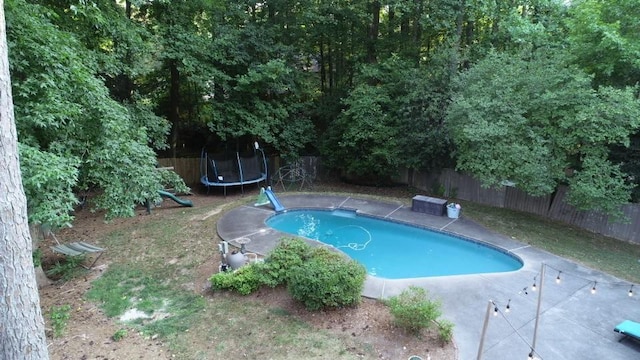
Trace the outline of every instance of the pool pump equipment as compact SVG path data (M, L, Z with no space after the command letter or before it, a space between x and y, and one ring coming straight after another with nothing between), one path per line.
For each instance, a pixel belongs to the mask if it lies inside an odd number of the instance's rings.
M228 244L228 242L224 241L223 241L218 244L218 248L221 256L221 264L219 270L220 272L229 270L229 266L227 262Z

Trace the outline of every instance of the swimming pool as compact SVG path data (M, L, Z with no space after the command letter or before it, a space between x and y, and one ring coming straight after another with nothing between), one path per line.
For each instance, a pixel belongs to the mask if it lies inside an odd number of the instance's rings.
M503 250L481 242L431 230L358 214L354 210L338 210L290 210L267 218L265 222L267 226L286 233L319 241L342 251L365 266L370 275L390 279L397 279L514 271L524 266L519 258Z

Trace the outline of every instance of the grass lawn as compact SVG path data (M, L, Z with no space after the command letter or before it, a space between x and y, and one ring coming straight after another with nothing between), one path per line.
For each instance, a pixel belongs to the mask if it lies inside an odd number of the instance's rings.
M640 245L607 237L531 214L469 203L464 203L465 215L487 228L562 257L573 260L584 265L618 277L634 283L640 283Z
M263 358L280 359L291 358L295 353L329 359L375 359L380 357L375 344L347 334L343 336L313 327L291 314L285 309L268 305L255 298L226 294L202 295L202 282L219 270L211 265L220 257L215 246L219 241L216 231L216 222L227 210L255 202L255 195L221 197L213 195L205 198L206 204L179 211L169 211L160 216L161 209L149 215L115 221L105 228L93 228L95 242L107 248L110 264L108 270L91 284L91 288L86 297L100 306L106 315L115 318L121 317L132 308L149 316L128 322L128 326L149 336L159 336L167 343L174 357L184 359L245 358ZM634 283L640 283L640 245L619 241L533 215L463 202L465 216L492 230L531 245ZM313 191L329 193L346 193L355 197L369 197L384 201L402 202L408 205L416 191L405 187L393 188L364 188L317 184Z

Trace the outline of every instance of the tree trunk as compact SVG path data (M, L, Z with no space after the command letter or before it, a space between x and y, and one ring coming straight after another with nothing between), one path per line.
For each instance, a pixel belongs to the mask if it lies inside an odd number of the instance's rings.
M132 18L132 5L130 0L126 0L125 3L125 12L127 20Z
M324 44L323 38L322 36L319 45L319 64L320 74L321 84L320 84L322 93L327 92L326 77L326 65L324 49L325 45Z
M52 235L51 230L48 226L39 225L33 224L29 224L29 230L30 236L33 249L37 248L37 244L41 241ZM38 289L52 284L52 282L46 275L41 265L35 266L38 263L34 261L36 281Z
M379 1L374 1L370 4L371 18L371 23L369 29L367 45L367 62L372 64L377 62L377 43L379 31L380 19L380 12L381 6Z
M333 54L332 39L329 37L327 40L327 69L328 79L329 93L332 93L334 89L334 73Z
M420 19L422 16L424 9L424 4L422 0L418 1L418 8L417 13L414 19L414 50L416 65L419 65L421 61L423 48L422 40L423 36L423 30L422 25Z
M0 358L10 360L49 359L44 329L44 323L41 312L32 257L32 246L26 208L26 199L22 184L17 145L17 136L14 118L8 60L8 52L4 11L4 1L0 0Z
M46 286L50 285L54 282L52 280L48 278L41 265L34 268L37 286L39 289Z
M465 0L459 0L456 19L456 30L455 34L453 50L451 55L450 64L450 77L451 79L455 76L458 71L462 39L463 25L465 14L465 9L466 5Z
M177 60L171 60L169 65L170 69L170 79L169 120L172 125L170 139L170 145L173 158L177 157L177 151L179 135L180 112L179 108L180 102L180 73L177 64Z

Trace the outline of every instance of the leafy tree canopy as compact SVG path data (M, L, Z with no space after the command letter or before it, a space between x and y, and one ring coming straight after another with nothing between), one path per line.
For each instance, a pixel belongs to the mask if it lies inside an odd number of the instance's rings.
M571 16L567 19L569 32L569 40L574 61L582 67L588 74L594 74L596 85L608 85L620 87L636 85L640 80L640 6L636 0L577 0L569 7Z
M161 144L167 129L166 122L148 112L143 106L134 104L123 105L112 99L106 86L95 74L96 56L76 40L73 35L56 27L51 20L55 15L41 6L30 4L22 0L11 0L6 2L9 49L16 119L19 136L23 172L28 177L25 181L25 190L29 197L29 220L55 226L69 225L69 212L77 201L73 191L97 188L102 191L94 204L97 209L107 209L108 217L132 215L134 207L145 200L158 198L157 190L161 187L158 174L153 170L156 164L155 154L149 143Z
M159 184L154 151L169 143L174 156L181 144L193 151L207 137L226 140L250 137L268 145L278 155L292 159L307 151L317 153L319 146L327 164L348 174L370 179L384 179L397 168L436 169L458 162L458 168L475 173L489 186L510 179L532 194L550 194L560 182L571 185L571 201L582 208L611 208L614 202L625 203L629 185L626 176L638 161L627 150L629 134L638 130L637 101L628 87L638 83L638 8L633 0L578 0L567 4L554 0L460 2L456 0L374 2L290 0L264 2L187 0L134 1L6 0L16 119L32 221L68 225L77 192L98 189L102 195L92 204L98 209L107 209L109 216L132 215L135 204L155 196ZM454 88L451 81L464 69L469 69L458 78Z
M389 181L390 174L394 174L401 165L417 169L432 169L448 164L450 141L443 125L448 93L446 82L448 73L440 67L435 67L430 71L419 68L395 55L380 63L364 66L356 79L357 86L344 100L345 109L332 125L323 143L323 154L328 165L341 169L347 174L363 178L376 179L381 183Z
M470 172L488 186L500 185L504 180L514 181L517 187L534 196L551 194L561 182L570 186L569 202L581 209L597 209L615 213L618 205L628 202L631 188L618 166L607 159L609 146L613 144L629 146L629 136L640 127L640 103L635 99L633 89L616 89L603 87L596 91L591 88L591 78L568 64L561 55L550 55L540 52L537 56L527 57L494 53L479 62L457 79L455 96L448 112L448 125L457 149L458 169Z
M304 68L304 62L295 48L280 41L272 23L259 21L247 16L242 27L237 24L225 24L216 26L217 37L212 41L212 60L217 70L210 79L210 86L206 100L202 107L201 116L211 131L223 139L232 139L248 135L254 136L273 146L282 157L295 158L299 156L302 149L316 137L314 126L310 117L311 104L315 98L312 77Z

